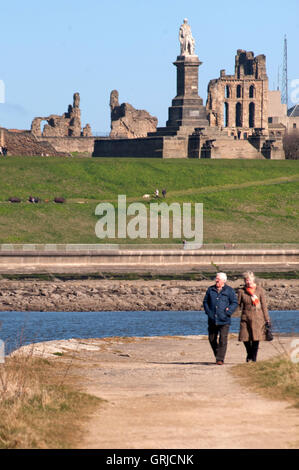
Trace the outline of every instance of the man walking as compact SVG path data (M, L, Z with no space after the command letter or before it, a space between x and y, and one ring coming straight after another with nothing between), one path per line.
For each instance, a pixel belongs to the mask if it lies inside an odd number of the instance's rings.
M208 317L208 329L209 341L215 356L217 365L223 365L227 347L228 334L231 321L231 316L238 306L237 298L234 289L226 284L227 278L226 273L217 273L215 281L215 285L209 287L206 292L203 303L204 309Z

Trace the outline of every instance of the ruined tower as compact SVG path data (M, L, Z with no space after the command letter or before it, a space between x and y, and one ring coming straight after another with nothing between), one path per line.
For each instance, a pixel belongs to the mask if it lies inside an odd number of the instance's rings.
M234 75L226 75L225 70L220 70L220 78L209 81L208 94L206 106L210 127L226 128L231 135L235 135L239 138L246 138L253 133L255 128L263 129L264 134L268 134L268 78L266 72L266 59L265 55L259 55L254 58L254 53L239 49L235 58L235 71Z

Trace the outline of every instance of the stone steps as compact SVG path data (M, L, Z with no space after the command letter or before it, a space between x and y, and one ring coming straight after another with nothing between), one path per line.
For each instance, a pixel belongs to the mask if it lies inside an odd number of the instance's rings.
M212 152L212 158L217 158L238 159L242 158L247 159L264 159L263 155L254 147L246 140L233 140L233 146L231 141L229 141L222 139L218 139L214 144Z

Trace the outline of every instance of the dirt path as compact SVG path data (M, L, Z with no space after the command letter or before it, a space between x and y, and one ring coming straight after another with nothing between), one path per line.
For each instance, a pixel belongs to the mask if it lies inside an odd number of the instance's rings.
M205 193L218 192L235 189L246 188L256 186L260 186L278 184L291 182L295 182L299 181L299 178L297 174L291 175L261 180L248 181L240 183L220 185L214 186L208 186L179 190L167 191L167 197L180 196L184 196L187 194L200 194ZM68 202L79 203L94 203L94 199L80 198L68 198ZM126 200L128 202L135 202L138 200L142 201L142 197L138 197L127 197ZM115 198L109 199L104 199L100 202L114 202ZM154 194L151 194L152 200L156 200ZM9 204L9 202L5 202L3 203Z
M209 344L206 336L137 338L97 340L91 340L92 344L97 350L84 352L84 367L77 370L86 391L107 400L99 409L86 426L84 440L78 444L79 448L116 449L138 449L223 448L272 449L299 448L299 410L290 407L286 402L269 400L244 387L229 371L232 366L244 361L245 357L243 344L237 341L236 335L231 335L225 365L220 367L214 363ZM262 342L258 359L265 359L282 352L282 347L276 339L273 343ZM285 348L289 349L291 338L279 339Z
M85 449L237 449L293 449L299 447L299 409L291 408L286 401L276 401L265 398L242 385L230 372L231 367L245 361L245 352L243 344L238 342L236 334L231 334L225 364L221 366L216 365L206 336L134 338L118 338L54 341L35 345L34 353L49 357L58 352L64 354L53 356L58 360L71 360L71 369L80 388L105 400L83 429L83 440L78 443L78 448ZM260 360L269 358L290 349L291 342L294 338L283 337L270 343L262 342L259 353Z

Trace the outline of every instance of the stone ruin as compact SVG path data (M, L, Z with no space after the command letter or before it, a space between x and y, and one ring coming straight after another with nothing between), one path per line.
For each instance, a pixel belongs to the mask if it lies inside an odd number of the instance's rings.
M202 63L195 51L195 43L188 20L185 19L179 30L180 54L174 63L177 70L177 93L168 110L168 119L164 127L156 127L156 120L143 111L138 111L128 104L119 105L117 90L112 91L110 98L111 118L111 128L110 139L95 139L93 155L101 157L138 157L175 158L208 158L285 159L282 139L277 137L269 139L268 118L268 107L269 95L266 68L266 57L262 54L255 57L254 52L238 49L235 59L235 74L227 75L224 69L220 71L220 77L209 82L206 107L198 93L198 70ZM154 131L148 130L151 125L155 127Z
M156 117L151 116L147 111L135 109L132 105L125 103L119 104L119 94L117 90L113 90L110 95L111 125L111 131L109 137L113 139L124 138L131 139L135 138L146 137L149 132L155 132L156 130L158 121Z
M31 130L32 134L37 137L78 137L82 136L87 137L91 137L92 133L90 125L88 123L81 132L81 121L80 98L79 93L74 93L73 98L73 105L68 105L68 111L61 116L52 114L52 115L45 117L37 117L32 120ZM41 123L44 121L48 122L41 131Z
M208 86L207 111L210 127L224 127L230 134L240 138L247 137L254 133L254 128L262 128L268 131L268 79L266 71L266 56L261 54L255 57L253 52L239 49L235 58L235 73L232 75L227 75L224 70L220 70L220 78L211 80Z
M69 156L69 152L57 150L50 142L46 141L39 141L37 137L29 131L16 130L14 129L9 130L4 128L0 128L0 140L1 146L7 147L8 151L7 155L34 156Z

